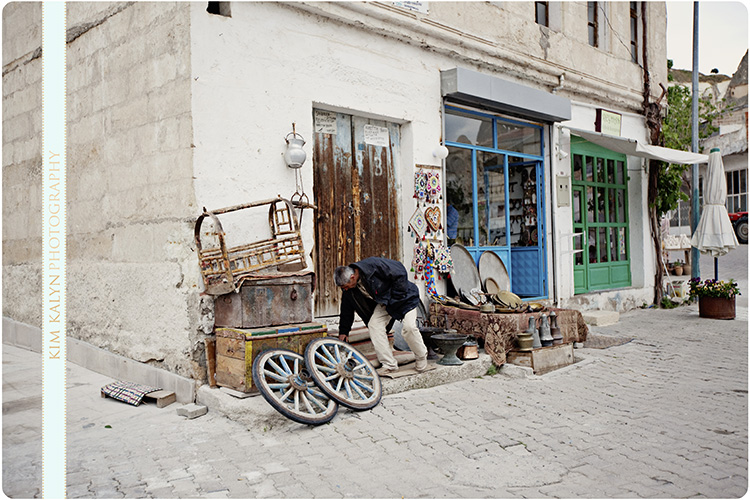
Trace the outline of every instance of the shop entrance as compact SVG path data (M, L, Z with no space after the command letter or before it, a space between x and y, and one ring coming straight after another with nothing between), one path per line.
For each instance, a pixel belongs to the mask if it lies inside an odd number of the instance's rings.
M446 202L448 210L455 209L458 215L455 242L464 245L477 262L484 251L492 251L500 257L509 273L512 292L523 297L545 297L547 288L544 218L545 211L542 126L536 124L507 119L468 110L446 107L445 124L446 138L449 154L446 160Z
M400 260L401 248L396 176L400 144L400 129L398 124L322 110L314 110L315 129L313 161L315 202L318 207L315 234L315 267L317 279L315 316L328 316L338 314L340 293L333 280L333 272L337 266L348 264L370 256L378 256Z
M579 137L571 136L572 186L574 245L574 290L576 294L599 290L627 287L631 285L629 250L629 239L627 173L626 156L593 144Z

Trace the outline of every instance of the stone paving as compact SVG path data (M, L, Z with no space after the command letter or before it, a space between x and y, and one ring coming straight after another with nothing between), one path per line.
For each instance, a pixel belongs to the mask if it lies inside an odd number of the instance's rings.
M153 403L136 407L99 397L99 388L113 380L72 364L68 369L67 497L72 498L468 498L686 498L691 497L740 498L748 491L748 396L747 247L743 245L744 259L733 271L744 294L738 302L738 317L734 322L700 319L695 304L671 310L646 309L624 313L616 325L591 328L594 334L634 337L630 343L606 349L576 349L577 363L539 377L503 367L498 374L386 396L375 409L359 413L342 408L330 423L319 427L301 426L275 413L269 414L267 425L250 428L214 412L190 421L176 414L177 403L159 410ZM3 349L3 492L13 498L40 497L41 483L40 363L37 354L4 344ZM248 404L266 404L261 398L250 398Z

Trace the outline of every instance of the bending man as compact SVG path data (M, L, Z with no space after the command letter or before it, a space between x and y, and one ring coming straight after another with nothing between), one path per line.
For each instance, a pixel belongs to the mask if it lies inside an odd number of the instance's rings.
M356 312L368 327L370 338L382 367L379 371L382 375L399 370L388 341L387 332L396 320L403 320L402 335L416 357L416 370L420 372L427 368L427 350L416 324L419 292L415 284L410 282L405 268L399 261L377 257L370 257L352 264L336 268L334 275L335 284L343 290L339 326L339 340L347 341Z

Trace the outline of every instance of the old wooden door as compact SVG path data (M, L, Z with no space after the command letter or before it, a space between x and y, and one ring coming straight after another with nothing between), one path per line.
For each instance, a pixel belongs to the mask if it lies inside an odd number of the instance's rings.
M317 286L316 303L316 316L328 316L338 314L340 293L333 280L333 272L337 266L344 265L372 256L380 256L400 260L400 234L396 176L400 136L399 126L395 124L338 113L316 110L314 114L315 126L313 166L314 170L314 192L317 211L315 254Z

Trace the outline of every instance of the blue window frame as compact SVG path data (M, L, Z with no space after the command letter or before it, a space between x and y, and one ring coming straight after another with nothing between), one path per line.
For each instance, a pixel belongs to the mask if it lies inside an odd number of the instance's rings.
M547 298L546 253L544 222L545 205L544 192L544 129L542 125L446 105L445 112L445 143L450 153L446 161L446 203L448 211L455 209L459 216L454 238L449 240L449 244L456 242L464 245L477 261L484 251L493 251L503 260L511 279L511 291L522 297Z

